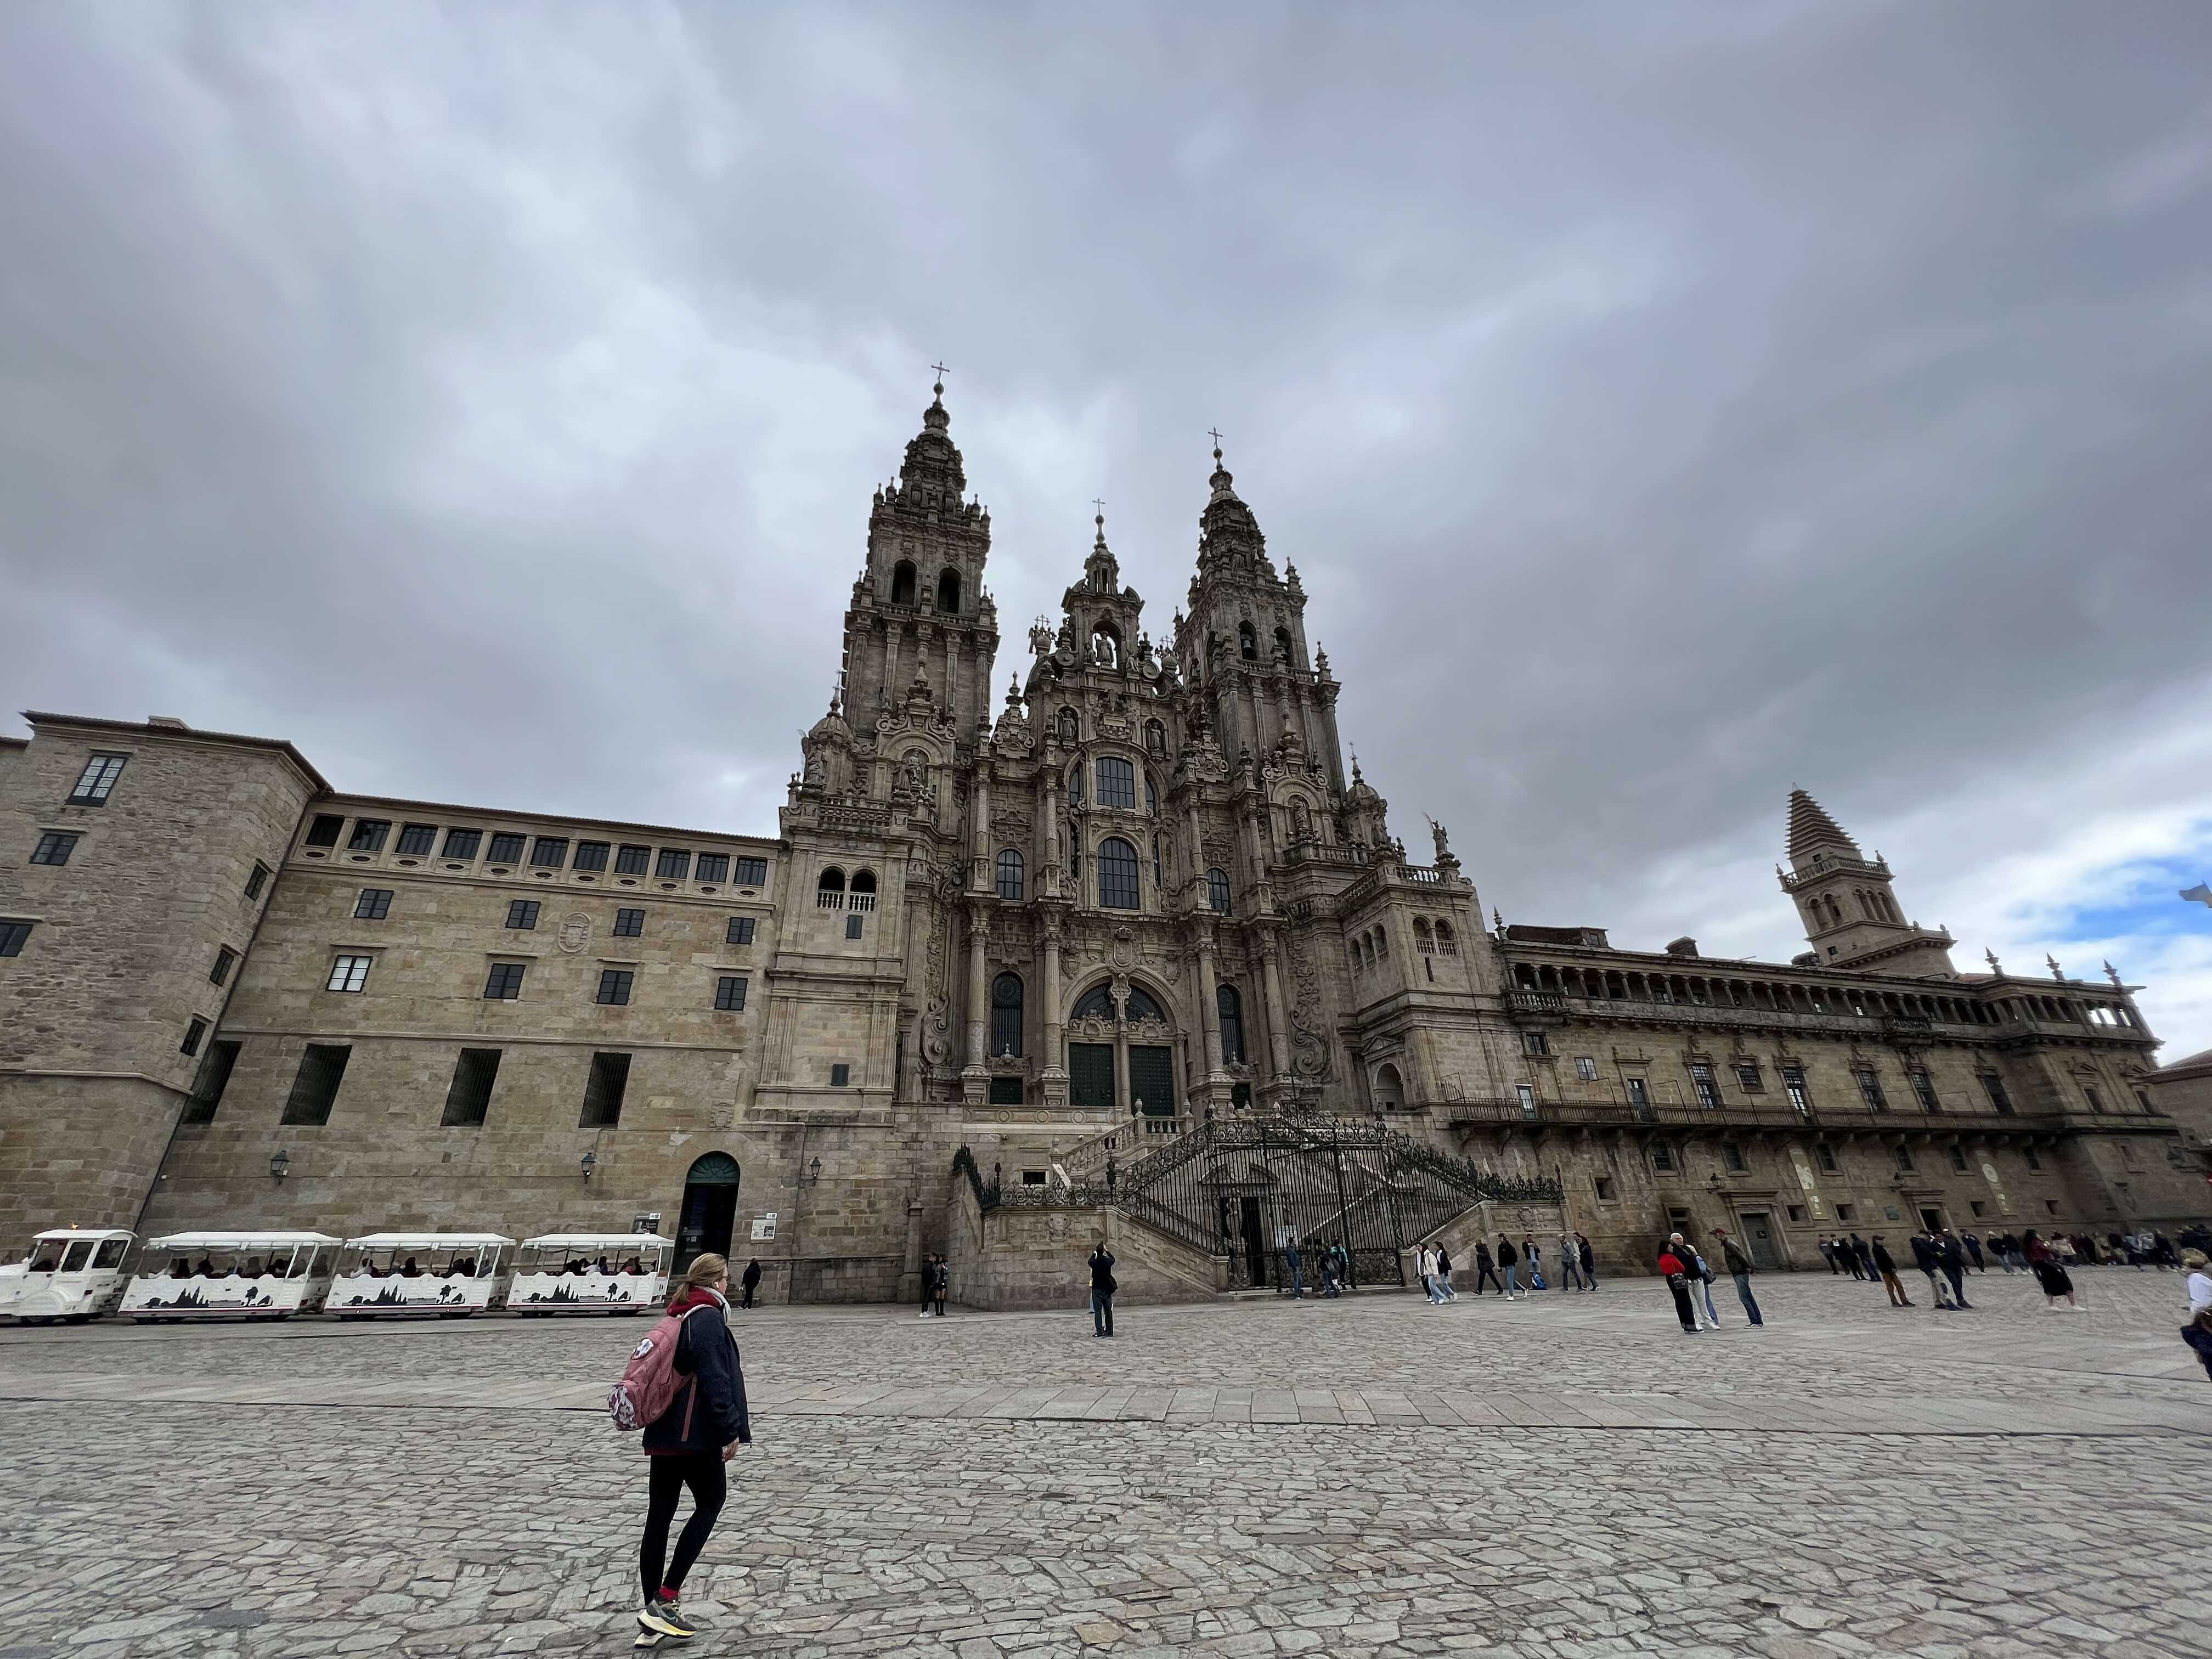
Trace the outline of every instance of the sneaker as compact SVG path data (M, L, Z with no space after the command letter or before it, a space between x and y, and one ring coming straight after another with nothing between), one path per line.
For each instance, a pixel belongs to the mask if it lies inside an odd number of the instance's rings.
M637 1617L639 1625L647 1632L679 1640L687 1640L696 1634L695 1628L681 1617L678 1602L656 1596L641 1609Z

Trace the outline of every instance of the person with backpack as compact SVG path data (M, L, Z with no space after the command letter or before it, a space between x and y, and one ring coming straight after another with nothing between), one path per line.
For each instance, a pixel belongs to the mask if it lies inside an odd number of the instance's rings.
M706 1254L693 1260L666 1316L635 1351L615 1395L626 1396L643 1425L643 1449L649 1463L648 1507L639 1553L643 1601L637 1621L647 1638L686 1640L696 1632L678 1607L683 1582L703 1547L726 1498L726 1462L752 1439L739 1353L726 1322L728 1263L721 1255ZM672 1560L667 1558L668 1534L681 1492L689 1487L694 1507L678 1540ZM609 1401L618 1426L628 1426L613 1398Z

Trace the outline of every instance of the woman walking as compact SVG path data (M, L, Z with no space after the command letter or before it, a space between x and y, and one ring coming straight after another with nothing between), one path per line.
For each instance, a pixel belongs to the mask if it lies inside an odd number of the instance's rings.
M1506 1299L1510 1301L1518 1299L1521 1293L1517 1276L1518 1256L1509 1237L1500 1233L1496 1259L1498 1269L1504 1278Z
M726 1498L726 1462L751 1437L739 1353L726 1322L728 1266L723 1255L707 1254L694 1259L667 1313L682 1321L673 1366L683 1381L668 1408L643 1431L643 1446L650 1467L648 1509L639 1557L644 1604L637 1620L647 1636L686 1640L696 1632L678 1607L683 1582L703 1547ZM672 1560L667 1559L667 1538L680 1493L688 1486L694 1508L678 1538Z
M2069 1309L2078 1309L2071 1278L2052 1249L2032 1230L2026 1233L2022 1246L2031 1271L2034 1273L2051 1310L2056 1310L2063 1296Z
M2181 1252L2179 1261L2186 1273L2185 1285L2189 1304L2189 1322L2182 1328L2182 1337L2203 1364L2209 1380L2212 1380L2212 1268L2204 1252L2191 1248Z

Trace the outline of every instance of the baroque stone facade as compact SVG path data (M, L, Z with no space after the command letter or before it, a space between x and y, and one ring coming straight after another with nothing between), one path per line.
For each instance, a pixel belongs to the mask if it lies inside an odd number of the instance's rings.
M2191 1158L2144 1090L2154 1043L2124 983L1954 971L1948 936L1907 921L1892 878L1802 791L1790 799L1783 885L1813 949L1788 964L1616 949L1599 928L1490 925L1439 824L1420 863L1390 831L1386 801L1343 758L1328 656L1310 645L1296 566L1277 567L1218 449L1184 603L1155 641L1099 523L1088 556L993 711L997 612L984 586L992 520L970 495L939 388L895 481L875 492L833 706L806 735L775 839L336 793L289 744L186 728L32 714L33 741L0 745L0 920L18 924L0 968L0 1217L10 1224L311 1225L332 1233L437 1227L532 1234L647 1224L763 1261L771 1296L848 1300L900 1295L961 1218L950 1168L962 1145L1010 1184L1046 1182L1115 1133L1129 1157L1212 1116L1370 1117L1506 1176L1559 1177L1569 1217L1613 1264L1639 1261L1671 1225L1731 1225L1776 1265L1816 1265L1819 1235L1919 1224L2013 1231L2185 1223L2207 1207ZM62 863L24 861L53 835L76 836Z

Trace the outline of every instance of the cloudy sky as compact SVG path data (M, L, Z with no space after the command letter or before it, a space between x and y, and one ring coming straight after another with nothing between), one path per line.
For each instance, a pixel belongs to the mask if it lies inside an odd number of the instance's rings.
M2212 912L2174 896L2212 871L2212 10L2201 6L1117 7L1100 23L1066 8L20 4L0 10L0 695L4 702L289 737L343 788L770 832L801 731L825 706L872 483L893 472L941 355L970 479L993 509L1004 680L1027 627L1079 568L1098 495L1125 573L1165 619L1188 575L1216 422L1244 495L1312 593L1308 621L1346 684L1342 720L1404 834L1431 812L1508 919L1608 926L1616 942L1784 957L1802 946L1773 878L1787 789L1801 782L1898 869L1905 908L2018 970L2122 969L2177 1056L2212 1044Z

